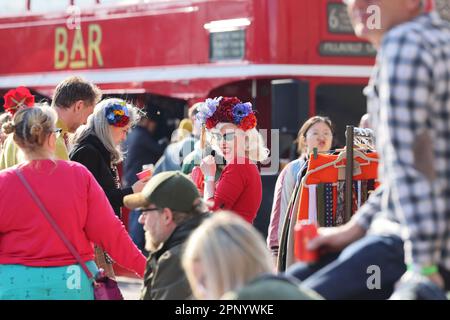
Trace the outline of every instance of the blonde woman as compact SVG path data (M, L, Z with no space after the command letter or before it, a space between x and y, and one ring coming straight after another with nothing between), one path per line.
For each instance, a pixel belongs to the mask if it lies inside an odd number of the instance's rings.
M298 284L285 277L273 274L274 268L270 254L265 245L263 239L253 226L232 212L221 211L217 213L203 222L190 236L182 259L182 263L195 297L199 299L307 299L319 298L315 294L301 289Z
M226 161L226 165L216 185L215 181L216 165L213 155L208 156L203 159L200 167L204 176L204 199L214 201L213 210L223 209L234 211L250 223L254 221L262 200L262 186L260 174L256 163L267 159L269 152L265 145L262 137L256 129L257 121L250 102L242 103L237 97L220 97L213 99L207 99L200 108L196 116L198 121L204 125L212 138L212 142L220 149Z
M90 172L83 166L78 163L55 159L56 139L61 130L56 128L56 112L48 106L36 106L19 110L14 116L13 120L2 126L5 132L12 135L14 141L24 154L27 161L0 172L0 261L0 299L94 299L92 284L78 264L75 258L66 247L19 179L17 171L21 173L64 234L78 251L80 256L94 275L98 271L94 261L93 242L103 246L119 264L134 271L142 277L145 269L145 258L134 245L120 220L115 216L106 196Z

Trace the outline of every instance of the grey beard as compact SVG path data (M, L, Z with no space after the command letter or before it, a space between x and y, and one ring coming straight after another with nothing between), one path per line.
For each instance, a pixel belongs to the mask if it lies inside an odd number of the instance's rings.
M145 231L145 249L150 252L154 252L155 251L160 247L160 243L157 243L154 239L149 232L150 231Z

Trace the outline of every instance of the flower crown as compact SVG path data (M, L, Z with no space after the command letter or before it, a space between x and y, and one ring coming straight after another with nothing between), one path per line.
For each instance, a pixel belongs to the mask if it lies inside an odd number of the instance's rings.
M4 107L5 111L9 112L13 116L20 108L27 107L32 107L35 102L35 97L31 93L26 87L21 86L15 89L10 89L4 96Z
M201 122L201 124L206 126L207 129L213 129L218 123L225 122L232 123L234 124L244 131L255 128L257 124L257 120L253 110L252 109L252 104L249 102L242 103L237 97L217 97L213 99L208 99L198 108L198 112L196 115L196 119Z
M118 127L124 127L128 124L130 119L129 117L129 113L126 102L124 101L119 101L106 107L105 115L109 124Z

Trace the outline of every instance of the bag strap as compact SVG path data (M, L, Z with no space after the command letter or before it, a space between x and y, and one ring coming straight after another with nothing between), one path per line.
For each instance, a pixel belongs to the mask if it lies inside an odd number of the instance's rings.
M72 244L66 237L63 232L56 223L35 193L23 175L20 171L20 169L13 170L21 181L43 214L65 245L81 266L89 279L95 281L94 277L87 267L85 263L75 248Z

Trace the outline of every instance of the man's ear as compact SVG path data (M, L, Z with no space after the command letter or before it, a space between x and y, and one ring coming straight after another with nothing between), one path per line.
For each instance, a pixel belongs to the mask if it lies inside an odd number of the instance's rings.
M165 223L167 225L173 222L173 214L172 210L168 208L164 208L163 211L164 224Z
M84 102L83 100L80 100L76 101L73 105L73 111L76 113L80 112L84 107Z

